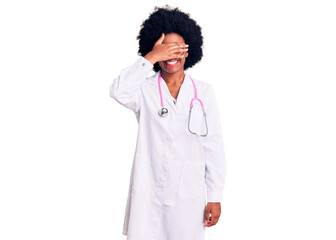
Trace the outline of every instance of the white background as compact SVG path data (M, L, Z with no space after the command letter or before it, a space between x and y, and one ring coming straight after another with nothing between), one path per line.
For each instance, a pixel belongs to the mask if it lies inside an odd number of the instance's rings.
M49 240L58 239L127 239L121 234L131 166L136 141L137 125L134 113L120 105L109 96L109 86L122 69L137 61L138 42L136 38L142 23L157 6L163 6L167 1L118 1L117 6L111 1L1 1L0 6L0 208L0 240L19 239ZM237 240L256 239L261 240L336 239L335 149L336 145L336 84L336 33L336 9L331 0L301 1L297 0L261 1L236 0L223 2L171 1L167 3L191 14L202 28L204 39L204 56L201 62L188 71L190 75L214 85L219 104L227 159L227 177L221 218L217 225L206 230L206 240Z

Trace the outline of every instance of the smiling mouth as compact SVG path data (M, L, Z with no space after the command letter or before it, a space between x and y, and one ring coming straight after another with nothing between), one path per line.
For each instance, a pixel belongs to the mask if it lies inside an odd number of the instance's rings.
M173 66L177 64L180 60L181 59L176 59L178 58L174 59L171 59L163 62L165 63L165 64L169 66Z

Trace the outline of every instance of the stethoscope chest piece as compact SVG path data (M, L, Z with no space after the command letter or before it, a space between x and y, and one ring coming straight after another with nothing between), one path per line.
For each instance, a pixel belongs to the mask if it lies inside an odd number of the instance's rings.
M168 109L164 107L163 107L161 108L160 108L158 112L159 116L164 118L167 117L168 113Z
M189 112L188 125L189 132L198 136L204 137L207 136L208 132L208 128L207 124L206 115L203 103L197 96L197 92L196 85L192 78L190 76L190 79L192 82L194 89L195 94L194 98L191 99ZM158 84L161 103L161 107L158 112L159 116L163 118L167 117L168 113L168 109L164 107L163 102L161 87L161 71L158 76ZM196 110L194 115L192 113L193 105L194 100L198 101L200 104L202 108L203 116L198 115L200 112ZM205 119L203 123L199 121L198 122L199 119L195 117L198 116ZM204 126L205 127L205 131L201 130L200 128ZM195 118L198 119L195 122ZM191 117L191 115L195 116L194 117ZM192 125L192 128L189 126ZM192 124L189 123L192 122Z

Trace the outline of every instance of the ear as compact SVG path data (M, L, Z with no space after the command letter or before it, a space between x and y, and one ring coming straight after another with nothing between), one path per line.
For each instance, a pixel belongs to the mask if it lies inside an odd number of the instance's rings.
M189 53L187 52L186 51L185 57L188 57Z

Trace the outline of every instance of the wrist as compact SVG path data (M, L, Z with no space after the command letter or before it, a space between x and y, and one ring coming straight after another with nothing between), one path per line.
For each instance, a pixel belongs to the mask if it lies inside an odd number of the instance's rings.
M155 55L155 54L152 53L154 52L150 52L148 53L143 57L152 63L153 66L157 61L157 59Z

